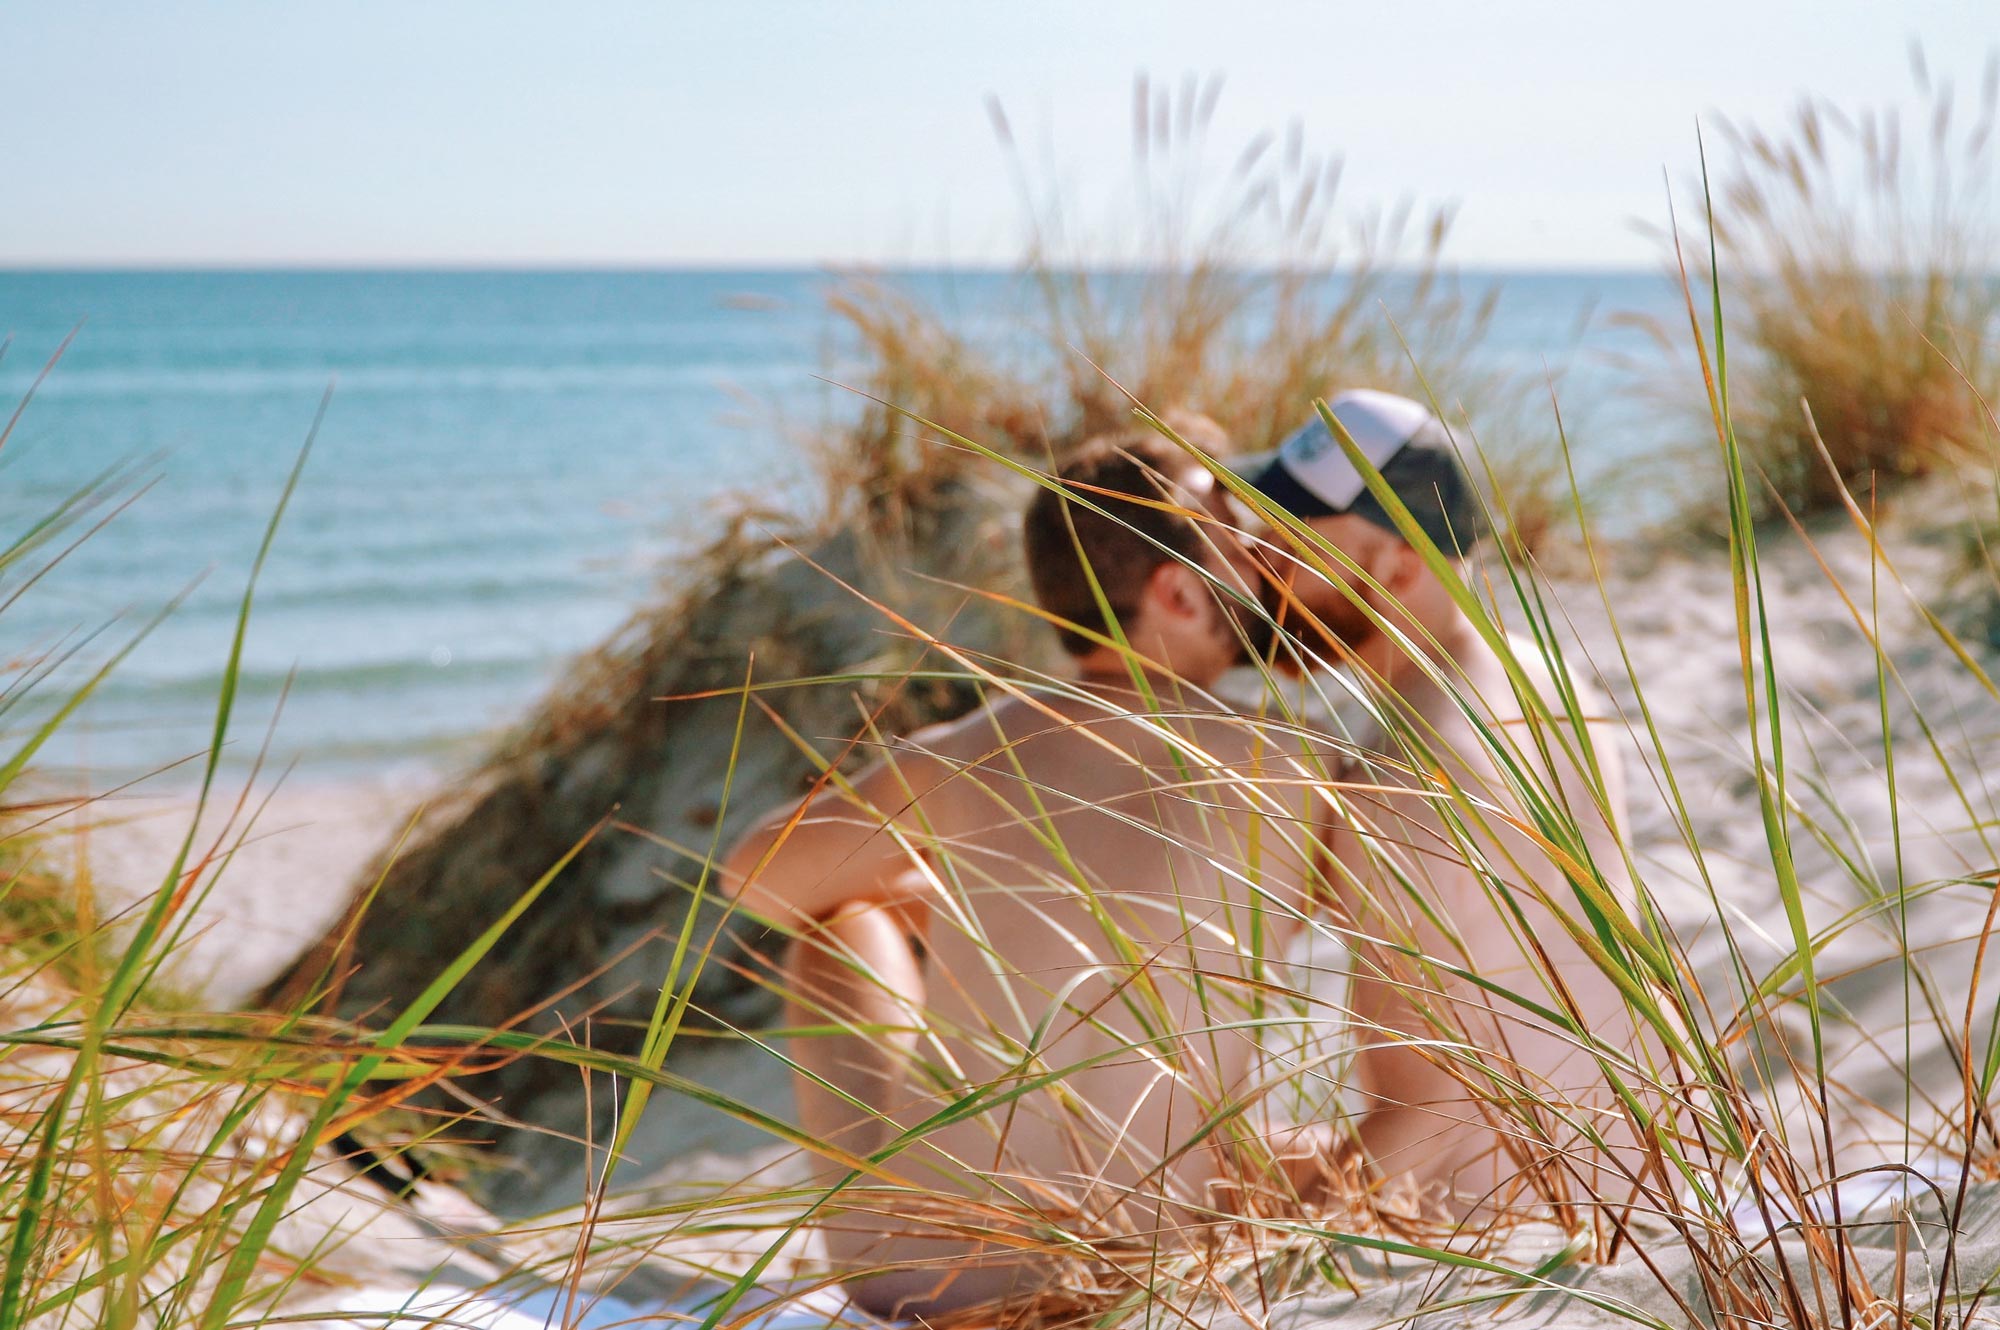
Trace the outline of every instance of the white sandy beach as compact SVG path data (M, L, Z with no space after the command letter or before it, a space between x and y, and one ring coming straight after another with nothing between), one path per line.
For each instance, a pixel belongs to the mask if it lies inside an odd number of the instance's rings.
M347 902L349 891L372 857L389 844L428 792L425 785L405 774L393 780L339 782L296 780L243 797L241 786L220 782L202 818L187 861L204 895L188 922L171 981L208 1003L230 1007L244 1002L333 922ZM190 791L147 792L143 788L89 803L52 821L48 849L93 885L101 913L132 912L158 892L186 840L198 808Z

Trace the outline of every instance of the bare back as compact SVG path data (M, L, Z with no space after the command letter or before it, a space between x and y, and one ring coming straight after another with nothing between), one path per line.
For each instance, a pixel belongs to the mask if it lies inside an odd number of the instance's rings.
M1147 715L1130 695L1039 705L1012 697L910 741L914 760L897 764L917 797L900 821L919 832L945 892L938 897L928 939L926 1038L916 1060L935 1087L897 1110L897 1121L912 1127L974 1086L1029 1090L1002 1108L932 1131L905 1163L915 1182L978 1194L1000 1179L1053 1211L1107 1218L1130 1197L1173 1196L1199 1204L1218 1167L1212 1144L1187 1149L1215 1108L1242 1090L1262 1010L1254 980L1294 933L1304 900L1299 785L1265 778L1281 765L1241 719L1221 714ZM1131 1214L1134 1229L1154 1221Z

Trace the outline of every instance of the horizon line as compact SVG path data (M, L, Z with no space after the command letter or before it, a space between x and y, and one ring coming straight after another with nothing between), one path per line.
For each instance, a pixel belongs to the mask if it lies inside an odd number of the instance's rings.
M461 273L468 275L734 273L833 275L877 273L905 274L1022 275L1037 270L1019 261L989 262L841 260L669 260L647 261L545 260L499 261L404 260L277 260L266 262L237 262L226 260L51 260L0 258L0 275L218 274L330 274ZM1636 264L1493 263L1384 265L1373 271L1393 274L1619 276L1666 273L1664 266ZM1108 262L1060 266L1046 271L1110 275L1156 273L1187 265ZM1353 270L1343 265L1299 265L1243 263L1227 270L1254 273L1304 272L1338 276Z

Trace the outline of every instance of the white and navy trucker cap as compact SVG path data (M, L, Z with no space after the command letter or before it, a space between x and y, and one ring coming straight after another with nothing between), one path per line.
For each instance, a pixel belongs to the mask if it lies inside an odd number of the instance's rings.
M1428 409L1411 399L1374 390L1351 390L1332 399L1327 405L1359 450L1412 515L1421 529L1445 552L1471 547L1484 529L1483 513L1446 429ZM1277 506L1302 519L1351 513L1396 532L1394 521L1317 412L1274 451L1237 463L1237 474Z

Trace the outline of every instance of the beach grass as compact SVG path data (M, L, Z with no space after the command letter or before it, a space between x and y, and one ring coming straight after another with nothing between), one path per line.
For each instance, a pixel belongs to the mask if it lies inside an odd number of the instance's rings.
M1951 661L1973 696L2000 703L1984 652L1920 605L1868 487L1826 430L1806 434L1818 475L1788 492L1834 521L1774 528L1754 337L1749 391L1738 388L1735 304L1777 299L1760 280L1735 283L1721 229L1688 285L1688 339L1711 409L1706 474L1725 495L1730 641L1740 666L1739 794L1728 814L1758 834L1721 842L1688 768L1681 700L1654 690L1622 621L1632 610L1573 493L1512 494L1497 455L1492 503L1572 531L1590 575L1559 593L1507 542L1464 569L1412 526L1407 533L1517 681L1526 730L1481 732L1504 789L1427 788L1502 927L1531 890L1522 871L1477 849L1493 820L1508 819L1562 865L1565 890L1534 895L1615 983L1620 1011L1565 1009L1555 974L1481 987L1506 1017L1556 1023L1595 1061L1643 1145L1626 1200L1576 1191L1602 1125L1510 1072L1437 994L1475 977L1377 917L1299 922L1351 954L1394 957L1386 972L1430 1023L1423 1047L1483 1101L1498 1133L1540 1161L1491 1223L1455 1231L1411 1198L1357 1179L1308 1205L1250 1123L1290 1095L1338 1121L1339 1053L1323 1051L1250 1085L1199 1085L1204 1117L1188 1139L1229 1138L1232 1175L1188 1233L1160 1235L1110 1216L1048 1216L1008 1177L977 1198L932 1195L966 1231L1044 1255L1055 1274L1044 1295L967 1321L1114 1326L1358 1311L1367 1324L1555 1305L1639 1325L1958 1325L1980 1304L1991 1269L1969 1272L1957 1245L1996 1170L1992 1097L2000 1063L1985 956L1996 913L1993 799L1981 765L1991 731L1906 690L1911 643ZM645 1015L613 1050L576 1031L448 1019L446 1005L606 832L601 806L563 844L522 848L524 884L448 948L410 1000L347 1022L317 1014L348 977L349 951L325 953L282 1007L248 1014L167 1010L147 997L226 857L187 839L142 910L115 925L95 919L88 892L36 870L32 828L5 840L0 1210L6 1233L0 1330L18 1325L223 1327L329 1316L354 1290L423 1274L386 1267L351 1205L318 1222L327 1197L373 1196L371 1214L398 1214L340 1155L356 1137L391 1152L485 1130L480 1112L438 1109L441 1089L474 1100L496 1062L535 1063L620 1096L575 1214L508 1225L460 1245L486 1263L466 1296L532 1281L567 1291L566 1322L638 1266L711 1278L702 1325L729 1326L768 1279L824 1279L807 1239L844 1208L909 1204L932 1130L1060 1089L1078 1067L1034 1065L1004 1026L954 1032L1021 1065L1007 1080L970 1084L921 1054L910 1069L948 1090L934 1119L861 1156L807 1137L776 1112L677 1073L677 1051L697 1033L796 1067L785 1042L856 1032L840 1017L778 1033L693 1028L718 934L681 930ZM1320 358L1265 365L1264 343L1193 359L1174 327L1222 328L1283 294L1217 267L1150 314L1167 333L1141 360L1174 373L1118 385L1115 332L1050 407L1049 385L981 367L939 321L878 294L852 296L881 404L851 439L835 521L859 521L893 554L940 533L928 524L966 488L1017 498L1092 429L1139 422L1195 450L1266 520L1287 556L1331 572L1343 556L1245 490L1167 408L1209 406L1245 446L1270 443L1332 386L1373 372L1432 400L1455 427L1463 384L1360 309L1289 327ZM958 699L1004 694L1081 701L1061 675L962 638L962 623L857 589L842 602L900 639L891 663L787 675L730 660L726 773L687 894L714 897L713 865L750 724L773 719L825 788L840 788L851 746L783 722L782 696L807 684L877 699L939 683ZM674 1196L620 1196L611 1179L651 1095L695 1097L832 1175L736 1170ZM1809 655L1783 633L1772 565L1782 548L1807 549L1852 616L1876 732L1831 736L1814 712ZM1197 1035L1304 1035L1320 1051L1349 1045L1367 1020L1271 954L1253 992L1214 976ZM1588 832L1616 804L1602 732L1525 680L1619 676L1613 743L1682 852L1670 861L1629 833L1605 856ZM1309 741L1325 724L1267 664L1268 703L1239 720L1337 799L1355 778ZM1094 881L1057 882L1103 920L1105 949L1127 958L1125 1005L1174 1074L1177 1033L1142 950ZM0 570L16 588L118 490L84 491L12 545ZM1149 152L1168 152L1201 125L1206 95L1141 89ZM255 559L219 684L214 753L230 731L238 655L283 503ZM1298 841L1298 779L1244 774L1237 792L1268 812L1268 835ZM0 800L100 677L96 672L4 757ZM1414 774L1437 768L1431 735L1384 708L1389 760ZM1863 1225L1837 1181L1873 1178L1913 1203ZM1100 303L1081 278L1043 293L1065 330ZM965 584L949 600L1046 627L1006 592ZM974 893L1008 874L939 849L950 885ZM862 750L886 751L892 727L871 704L857 730ZM1944 437L1952 456L1992 448L1991 416L1975 396L1985 434ZM1875 749L1835 779L1827 746L1843 738ZM1550 753L1594 777L1572 790L1547 777ZM1095 1019L1043 992L1043 1019ZM1224 867L1255 881L1258 852L1245 845ZM1858 541L1859 573L1820 551ZM1575 631L1585 613L1607 625L1589 649ZM6 704L46 678L27 661ZM1314 665L1308 643L1281 635L1281 653ZM1627 1023L1647 1032L1637 1049L1609 1033ZM1962 383L1979 375L1932 339ZM201 798L219 798L211 755Z
M1992 430L1986 406L2000 391L2000 293L1992 153L2000 56L1989 56L1976 90L1968 97L1947 78L1933 78L1921 50L1912 48L1915 103L1852 109L1807 95L1784 125L1773 127L1716 119L1709 147L1715 205L1674 250L1688 253L1699 281L1709 276L1705 232L1712 227L1716 259L1732 276L1731 330L1738 351L1730 414L1753 478L1750 504L1760 518L1840 508L1847 488L1861 493L1967 463L1991 465ZM1699 400L1682 356L1673 399ZM1710 487L1701 511L1713 515L1727 504L1720 488ZM1668 341L1684 345L1679 329L1664 328Z
M1057 176L1020 148L1003 107L990 108L1030 232L1008 336L973 339L957 325L947 303L928 303L889 281L859 274L834 290L829 308L860 372L840 381L867 402L861 420L822 439L827 493L894 508L898 487L915 485L914 511L924 511L923 489L966 460L964 453L928 445L912 420L978 440L1028 464L1059 464L1084 440L1129 426L1134 400L1158 411L1195 411L1213 420L1238 452L1272 449L1303 421L1302 404L1360 382L1419 396L1426 376L1453 389L1447 408L1460 425L1490 433L1497 468L1520 506L1537 499L1565 500L1560 451L1538 403L1541 388L1485 366L1478 359L1500 291L1492 284L1465 285L1446 255L1455 210L1403 200L1388 210L1349 209L1341 193L1342 158L1313 148L1299 124L1222 148L1211 141L1219 85L1192 80L1168 87L1141 76L1134 85L1131 195L1101 219L1084 215ZM1555 523L1525 519L1523 539L1552 533ZM1211 167L1219 151L1232 163L1225 172Z

